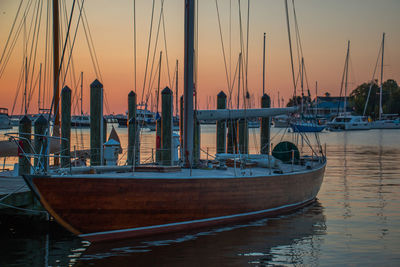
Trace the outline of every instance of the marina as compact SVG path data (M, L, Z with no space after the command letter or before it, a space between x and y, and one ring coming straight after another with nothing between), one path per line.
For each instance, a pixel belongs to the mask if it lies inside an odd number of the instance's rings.
M400 97L398 53L393 47L399 37L397 28L387 21L379 21L381 37L360 45L361 37L353 33L355 42L342 35L347 27L329 33L306 13L320 8L328 21L338 21L327 16L333 10L329 3L299 4L286 0L271 3L243 1L234 2L186 0L140 2L94 5L81 0L24 1L7 3L0 17L9 32L0 29L0 88L4 99L0 98L0 158L2 165L0 172L0 265L11 266L159 266L217 265L222 266L332 266L399 265L399 170ZM369 4L367 10L391 13L400 4L388 2L384 5ZM354 20L366 18L346 15L343 19L359 34ZM322 62L316 51L329 46L328 60ZM369 64L377 50L378 54L374 68ZM283 18L263 16L269 12ZM355 14L360 10L355 7L349 7ZM365 76L373 69L372 77ZM361 80L355 73L362 72Z

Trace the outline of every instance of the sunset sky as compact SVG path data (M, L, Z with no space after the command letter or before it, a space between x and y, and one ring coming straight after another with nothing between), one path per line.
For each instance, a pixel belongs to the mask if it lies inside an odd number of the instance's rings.
M297 0L295 5L310 91L315 97L315 84L318 80L318 95L329 92L333 95L339 95L348 39L351 41L350 53L349 84L350 90L371 79L381 43L382 33L386 32L384 67L384 80L391 78L400 83L400 1L396 0ZM101 77L96 76L81 21L73 52L73 62L76 80L67 77L66 84L76 92L81 90L78 81L81 70L84 74L84 112L89 112L89 85L96 77L103 83L107 101L106 113L124 113L127 109L127 96L130 90L135 90L134 75L133 0L85 0L84 7L98 60ZM267 35L266 50L266 91L272 98L276 107L278 93L287 101L293 94L288 37L286 25L285 2L281 0L252 0L250 4L248 79L248 89L258 105L262 90L262 60L263 32ZM215 0L199 0L198 80L198 100L200 108L215 108L214 100L221 89L228 93L227 82ZM176 87L172 82L176 61L179 60L179 90L181 95L183 87L184 0L164 0L164 14L167 51L164 46L164 32L161 24L155 56L152 78L146 77L145 95L150 90L154 96L157 87L156 70L161 49L163 54L162 59L161 88L168 86ZM16 98L18 83L24 61L23 53L24 31L29 33L30 25L34 26L33 19L35 0L32 5L26 19L26 27L21 27L21 32L4 71L0 75L0 107L8 108L11 115L15 97L14 115L21 112L24 84L20 85L20 91ZM240 49L238 1L222 0L218 2L228 74L233 79ZM151 17L152 1L136 0L137 55L137 76L136 91L140 100L142 95ZM28 88L33 90L28 113L36 113L38 104L38 85L33 88L38 75L40 63L45 64L46 1L44 1L35 68L31 82L33 59L29 69ZM3 53L20 1L12 0L0 0L0 53ZM160 13L161 0L155 0L152 37L148 74L150 74L153 59L154 47ZM288 0L295 60L295 71L298 72L292 2ZM241 0L243 36L246 46L247 12L247 1ZM75 9L71 32L73 38L79 10ZM63 8L61 26L65 32L67 22ZM65 5L69 14L71 10L72 0L66 0ZM50 97L47 93L44 107L49 107ZM5 55L0 65L2 72L6 59ZM28 56L33 40L28 40ZM168 76L166 52L168 56L170 82ZM48 76L41 84L50 85ZM21 9L26 8L28 1L24 1ZM79 112L74 103L73 112ZM21 13L16 23L21 22ZM64 1L60 1L60 6L64 7Z

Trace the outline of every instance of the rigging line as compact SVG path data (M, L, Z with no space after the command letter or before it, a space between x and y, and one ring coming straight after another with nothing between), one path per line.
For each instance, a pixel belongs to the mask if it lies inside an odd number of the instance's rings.
M169 83L169 88L172 88L171 78L170 75L169 62L168 58L167 41L166 36L165 23L164 12L162 12L162 22L164 37L165 54L167 67Z
M301 42L300 33L298 25L296 12L295 7L294 0L292 0L293 14L295 25L296 41L297 53L299 65L299 69L301 69L301 58L305 57L303 55L302 45Z
M72 61L72 71L70 72L68 72L68 66L67 69L65 71L63 81L61 85L61 88L64 88L67 75L69 74L70 78L72 84L76 83L76 80L75 71L73 58L72 56L71 39L69 39L68 42L68 47ZM63 5L64 9L65 20L67 20L68 17L67 12L66 1L63 1ZM75 88L72 86L70 89L74 90ZM78 23L76 24L79 24L79 20ZM80 10L79 6L78 7ZM80 17L79 18L80 20Z
M342 97L343 87L345 76L345 74L348 62L348 54L346 53L345 63L344 66L344 70L343 70L341 83L339 99ZM337 110L337 115L339 115L340 104L340 100L338 101Z
M49 46L49 31L50 25L49 21L50 13L50 6L49 4L47 5L46 20L45 40L45 50L44 55L45 59L44 66L44 73L43 77L44 77L43 89L43 93L42 95L43 99L42 104L44 108L45 104L45 100L47 92L47 90L45 89L49 88L48 84L50 79L49 77L48 70L48 64L47 64L50 57L49 54L50 52L48 48Z
M94 44L90 28L89 21L88 21L85 9L85 7L83 7L83 13L84 20L86 23L89 40L88 45L91 45L91 47L93 51L95 65L95 69L97 66L96 72L101 81L103 81L102 74L99 66L98 59ZM78 8L79 6L79 0L78 2ZM82 4L83 2L83 0L82 0ZM83 4L81 5L83 6Z
M231 90L231 85L230 85L228 73L226 60L224 44L223 40L222 31L220 20L220 16L219 11L218 4L217 0L215 0L216 7L217 13L218 23L219 27L220 37L222 49L223 56L225 69L226 77L227 82L228 90Z
M28 45L29 42L30 44L30 40L32 29L33 27L32 39L31 46L29 54L29 57L27 57L27 54L26 55L26 58L28 58L27 68L26 69L27 75L26 73L27 78L26 82L28 83L29 78L28 77L30 73L29 71L31 67L32 59L32 54L34 50L33 48L35 45L35 38L37 22L37 14L39 10L39 8L35 9L36 5L35 4L32 12L32 16L30 24L29 31L27 35L26 44L26 52L27 53ZM34 70L34 66L32 66L33 69L32 74L31 81L32 79ZM36 15L35 17L34 12L34 11L37 10ZM41 1L37 1L39 7L40 2ZM26 86L27 87L28 87L27 83ZM32 88L28 89L31 90L31 89ZM31 83L30 86L31 88ZM34 22L35 20L35 24Z
M293 61L293 56L291 39L290 26L289 17L287 0L285 0L286 19L287 23L287 27L289 44L290 55L291 63L291 67L292 75L294 90L294 100L296 96L296 88L295 75Z
M10 30L8 37L3 50L0 60L0 66L3 61L4 56L8 46L10 40L16 23L17 19L19 15L19 13L21 9L22 4L24 0L21 0L18 7L17 12L14 18L11 29Z
M94 65L95 72L100 81L103 82L103 79L99 63L91 32L89 22L87 18L85 8L83 5L83 0L82 0L83 12L83 17L82 22L84 26L85 34L85 35L91 56L93 67ZM110 113L110 111L108 101L108 91L104 90L104 101L106 112ZM85 22L87 27L87 31L86 32ZM78 8L79 6L79 0L78 2Z
M235 83L236 79L237 76L236 76L239 66L239 60L238 58L238 62L237 62L234 74L233 80L231 85L233 86L228 90L229 94L228 101L228 108L232 108L233 103L232 99L233 87Z
M89 26L87 23L87 19L85 11L85 9L83 9L84 18L83 22L82 20L85 35L86 41L88 45L89 52L90 54L93 67L96 77L101 79L98 71L97 68L95 57L92 46L91 39L89 36ZM78 5L79 7L79 3L78 1Z
M17 27L16 33L14 34L13 39L9 48L7 52L6 53L2 66L0 66L0 80L2 76L8 63L18 39L19 36L23 28L25 31L25 27L26 23L24 23L26 19L28 12L29 14L30 6L32 5L32 1L29 1L26 7L22 16L22 18L18 26ZM24 47L23 52L23 60L25 57L25 46L22 47ZM25 39L26 35L24 32L24 37ZM24 43L28 43L26 42L24 41Z
M155 61L158 44L159 33L160 29L161 21L163 10L163 8L164 0L162 0L161 3L159 19L157 28L157 32L156 37L152 61L150 74L149 78L151 79L151 78L153 74L154 68L154 61ZM147 95L151 89L150 83L147 90Z
M374 80L376 72L377 69L380 56L381 55L382 45L381 45L379 50L376 62L373 73L371 80L369 89L368 91L367 100L366 100L363 112L363 116L365 116L366 111L369 100L371 90L374 83Z
M239 104L239 99L240 91L239 93L240 87L240 80L243 76L241 75L240 70L243 70L243 63L242 65L244 55L243 52L243 46L244 48L243 41L243 35L242 22L241 9L241 5L240 0L238 0L238 4L239 20L239 26L240 44L240 56L243 59L239 60L239 68L238 83L238 87L237 104L237 108L239 108L240 102Z
M82 9L84 4L84 0L82 0L82 6L81 6L79 15L77 23L75 30L75 31L72 43L72 47L70 48L70 52L67 65L66 66L64 79L62 84L64 85L65 83L66 75L68 72L68 70L72 56L73 50L75 43L78 30L79 25L81 20L82 13ZM75 76L74 79L76 82ZM70 42L70 39L69 40Z
M151 18L149 35L148 46L147 52L145 69L143 87L142 89L141 102L143 102L143 99L145 91L146 85L146 81L148 65L149 57L151 42L152 33L153 21L154 14L155 0L153 0Z
M247 30L246 51L246 67L245 80L246 92L248 92L248 62L249 56L248 52L249 44L249 30L250 12L250 0L248 0L247 17ZM244 108L246 108L247 107L246 102L246 98L244 98ZM244 89L243 92L244 94Z
M136 0L133 0L133 21L134 39L134 89L136 94L137 86L137 72L136 59L137 61L136 52Z
M37 49L39 40L40 32L41 19L42 15L43 1L39 0L38 3L38 7L35 23L34 32L32 36L33 41L35 41L35 40L34 36L36 32L36 41L34 54L32 66L31 80L30 85L30 89L28 101L28 109L30 104L30 103L32 95L33 95L34 87L32 86L33 78L35 70L36 61L37 57ZM40 5L40 13L39 10L39 3ZM33 50L33 46L32 44L32 48Z
M17 85L16 92L13 103L11 114L12 116L14 113L14 111L19 94L22 83L23 78L24 74L23 72L24 66L22 63L21 67L20 74Z
M74 11L76 0L74 0L72 6L70 17L67 29L65 40L63 47L62 55L60 61L56 82L55 84L58 84L59 82L61 71L63 64L65 53L67 41L69 37L71 24L72 24L72 19ZM50 108L50 112L48 116L48 121L50 121L51 117L51 111L54 107L54 114L57 114L58 109L60 105L58 104L60 103L54 103L55 101L55 96L53 96L53 97ZM57 116L54 116L54 120L55 118Z
M230 85L227 87L232 87L232 51L232 15L232 0L230 0L229 3L229 79Z

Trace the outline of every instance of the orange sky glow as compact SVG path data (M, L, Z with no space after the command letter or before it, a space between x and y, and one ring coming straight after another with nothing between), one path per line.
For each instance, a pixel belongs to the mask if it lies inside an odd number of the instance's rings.
M349 78L349 86L351 90L361 83L371 80L381 43L382 33L386 32L384 68L384 79L394 79L400 83L400 15L400 2L393 0L338 0L334 1L304 0L295 2L300 35L309 89L314 98L316 81L318 81L318 95L329 92L333 95L339 95L346 52L347 40L351 40ZM135 90L134 74L133 1L85 0L84 7L97 57L100 73L95 71L82 22L78 29L70 67L65 82L73 91L75 96L72 111L76 114L80 112L77 102L80 92L79 73L84 72L83 93L83 112L89 112L89 84L97 78L103 83L107 102L105 113L124 113L127 109L127 96L130 90ZM215 108L216 95L223 89L228 95L228 82L233 80L240 50L240 34L238 1L224 0L218 2L226 65L225 69L215 0L207 0L198 2L198 60L197 83L199 108ZM278 95L286 101L293 95L288 39L284 1L271 0L267 1L255 0L250 2L248 61L248 89L257 108L262 94L262 64L263 32L267 34L266 49L266 92L271 96L274 106L278 106ZM155 1L152 36L146 84L144 82L152 6L152 1L137 0L136 4L137 68L136 91L139 101L147 96L156 94L160 50L163 54L162 58L160 87L170 86L175 91L174 75L176 59L179 63L179 96L183 91L184 0L164 0L165 41L162 19L156 49L155 42L160 14L161 1ZM38 82L40 62L45 73L45 38L47 15L47 1L33 1L11 54L4 54L0 63L0 107L8 108L10 114L20 114L23 109L23 97L25 85L21 81L25 49L29 63L27 91L31 94L28 113L38 113ZM2 56L20 1L2 0L0 6L0 52ZM43 3L36 60L31 52L32 40L24 41L34 27L34 6ZM63 37L61 43L65 41L65 31L73 0L60 1ZM49 108L51 99L51 74L43 75L40 86L46 90L43 107ZM247 52L247 1L241 0L241 9L244 47L243 54ZM294 32L292 1L288 1L291 22L296 74L299 66ZM71 28L72 39L74 33L79 12L76 6ZM234 84L233 94L236 100L237 85ZM27 3L23 2L20 10L25 10ZM16 23L23 22L20 15Z

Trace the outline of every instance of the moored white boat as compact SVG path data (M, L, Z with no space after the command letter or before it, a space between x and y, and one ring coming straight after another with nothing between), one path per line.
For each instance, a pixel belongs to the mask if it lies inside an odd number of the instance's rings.
M335 118L330 122L328 122L328 129L332 131L349 130L368 130L372 127L371 126L370 122L368 121L368 117L362 116L346 115L342 115Z

